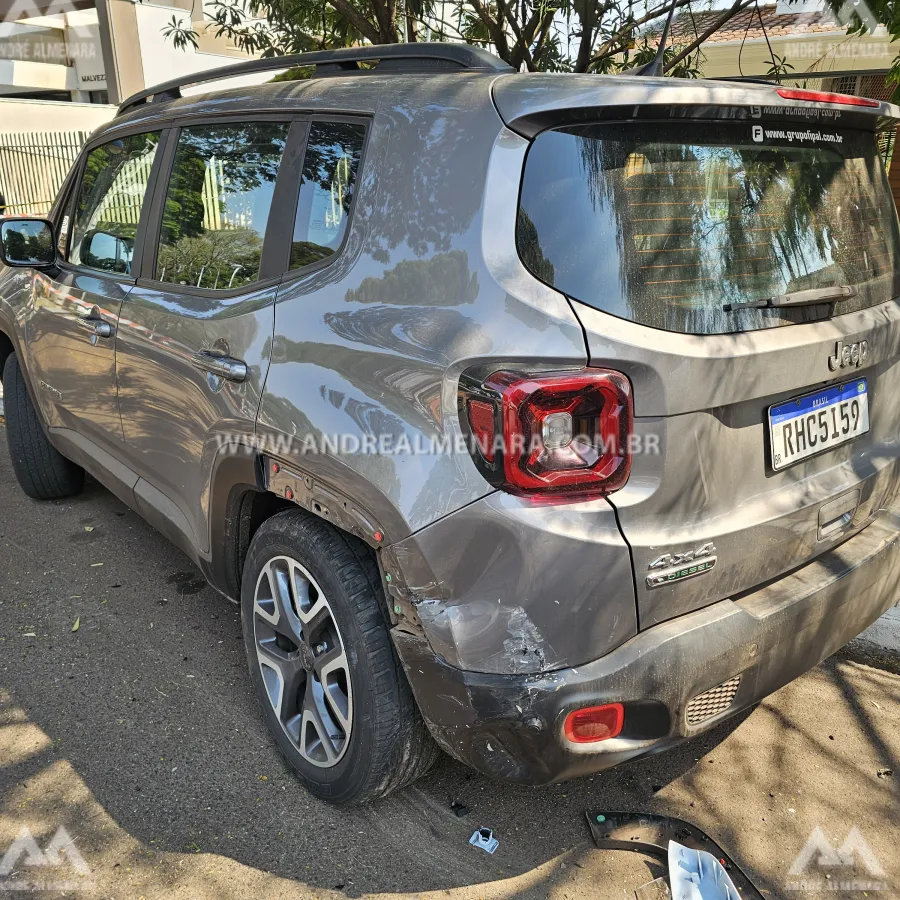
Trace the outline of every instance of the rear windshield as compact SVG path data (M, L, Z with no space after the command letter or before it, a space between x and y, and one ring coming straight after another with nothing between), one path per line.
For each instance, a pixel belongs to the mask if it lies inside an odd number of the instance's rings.
M657 328L695 334L729 333L820 319L880 304L899 295L897 215L874 134L860 131L788 130L782 126L679 123L678 129L662 125L585 125L545 132L537 137L528 153L518 213L517 242L522 261L537 277L573 298L614 315ZM839 285L857 289L851 299L800 307L725 309L728 305Z

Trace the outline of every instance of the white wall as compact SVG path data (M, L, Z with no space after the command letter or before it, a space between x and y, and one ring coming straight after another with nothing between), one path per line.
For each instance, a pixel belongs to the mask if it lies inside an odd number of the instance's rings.
M19 100L7 98L0 98L0 133L18 133L92 131L112 119L116 112L116 106L74 103L58 101Z
M741 70L744 75L764 75L770 67L770 51L785 58L794 68L789 72L792 77L808 71L826 75L828 71L868 71L889 69L897 53L897 45L890 42L890 37L884 34L848 35L841 29L834 31L793 35L771 35L769 43L763 38L747 40L741 48L741 40L706 43L702 49L703 59L701 66L704 77L738 76Z
M190 46L183 50L175 48L170 40L164 37L163 30L172 20L173 15L178 19L184 19L186 26L191 14L187 11L170 7L156 6L146 2L135 5L140 50L145 86L150 87L163 82L197 73L240 63L248 58L197 52ZM228 87L239 87L245 84L258 84L272 78L274 72L261 76L228 80Z

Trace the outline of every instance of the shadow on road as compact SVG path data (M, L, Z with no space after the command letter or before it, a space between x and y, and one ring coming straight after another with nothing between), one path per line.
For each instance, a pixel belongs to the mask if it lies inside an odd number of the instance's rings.
M896 735L842 667L830 663L762 707L670 752L588 779L536 789L496 783L446 758L415 787L366 809L335 809L312 799L289 774L262 726L249 686L237 608L203 585L187 559L96 484L72 502L38 505L17 496L3 448L0 464L0 598L0 685L7 691L0 708L0 852L23 823L46 839L64 823L100 879L137 878L134 897L211 897L412 894L450 890L454 896L535 897L582 896L572 884L589 872L595 897L602 878L612 879L599 895L622 897L624 872L634 879L627 892L662 873L640 857L612 864L591 849L583 811L593 807L666 813L690 819L713 834L766 888L778 863L783 874L814 824L833 811L840 822L892 821L896 811L896 785L874 779L876 766L899 770ZM493 858L468 846L468 837L479 825L493 828L502 845ZM825 693L841 700L824 719L808 707ZM464 819L454 815L454 800L472 809ZM819 727L841 731L840 740L829 740ZM847 791L860 797L854 818Z

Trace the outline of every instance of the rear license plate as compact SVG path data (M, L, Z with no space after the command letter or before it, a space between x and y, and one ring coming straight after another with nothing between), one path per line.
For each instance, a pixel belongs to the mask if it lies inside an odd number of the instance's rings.
M770 407L769 418L773 469L780 470L808 457L843 444L869 431L867 379L861 378L843 385L831 387Z

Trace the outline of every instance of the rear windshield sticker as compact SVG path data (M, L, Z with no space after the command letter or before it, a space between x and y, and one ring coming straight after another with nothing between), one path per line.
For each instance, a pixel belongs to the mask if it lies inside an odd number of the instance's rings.
M793 118L799 117L813 119L828 119L837 120L842 117L842 110L812 104L800 106L750 106L750 117L756 119L778 116L789 116Z
M752 128L752 138L755 143L763 143L767 141L810 143L841 144L843 140L843 135L834 133L806 130L771 129L755 124Z

